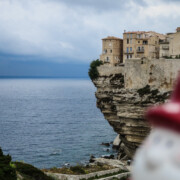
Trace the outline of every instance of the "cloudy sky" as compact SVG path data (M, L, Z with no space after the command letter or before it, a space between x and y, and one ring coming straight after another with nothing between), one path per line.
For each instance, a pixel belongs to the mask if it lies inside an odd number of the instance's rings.
M73 64L72 68L76 66L87 68L90 61L98 58L101 51L101 38L111 35L121 37L124 30L130 31L135 30L153 30L161 33L174 32L177 26L180 26L180 0L0 0L0 75L8 75L9 73L13 75L11 71L20 72L22 68L21 62L26 64L22 67L26 66L31 67L29 71L33 71L33 66L36 66L40 62L39 67L46 66L48 67L50 63L58 64L62 68L64 64Z

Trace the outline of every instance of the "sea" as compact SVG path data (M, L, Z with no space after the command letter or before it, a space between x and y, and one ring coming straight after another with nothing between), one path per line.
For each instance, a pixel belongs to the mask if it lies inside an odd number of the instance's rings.
M44 168L61 167L68 163L71 165L82 164L87 164L91 155L98 157L115 153L110 147L110 152L106 152L108 147L102 146L102 142L109 142L113 141L116 135L112 128L104 118L103 115L96 106L96 102L95 93L96 89L93 84L89 79L75 79L41 78L11 78L2 78L0 81L0 146L5 154L10 154L13 161L20 161L31 164L39 168Z

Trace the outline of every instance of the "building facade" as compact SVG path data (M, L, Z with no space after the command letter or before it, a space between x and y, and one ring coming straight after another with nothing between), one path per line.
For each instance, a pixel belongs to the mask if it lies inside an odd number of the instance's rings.
M167 34L165 39L161 41L160 42L160 50L159 57L161 58L165 58L170 57L170 51L169 53L170 45L170 40L174 33L170 33L168 34Z
M161 34L151 31L147 32L143 31L136 31L134 32L124 32L123 37L123 50L124 48L123 57L123 61L125 61L127 59L132 59L147 58L152 59L157 58L158 60L159 56L159 42L161 39L165 39L165 36Z
M102 54L100 56L100 60L104 63L108 63L113 65L117 65L118 64L123 63L123 40L119 38L112 36L108 36L107 38L103 38L102 41Z
M177 28L175 33L169 33L166 35L166 39L160 42L160 58L177 58L175 57L179 58L180 56L180 27Z

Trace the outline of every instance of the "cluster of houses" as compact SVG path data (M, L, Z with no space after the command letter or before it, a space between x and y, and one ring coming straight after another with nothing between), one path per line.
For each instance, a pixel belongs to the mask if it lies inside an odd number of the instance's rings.
M126 30L123 34L123 39L112 36L108 36L107 38L103 38L102 41L102 53L100 56L100 60L104 63L108 63L113 65L122 64L126 61L124 60L133 59L139 59L146 58L150 59L171 58L179 58L180 60L180 27L178 27L175 33L167 33L166 35L154 32L155 31L138 31L126 32Z

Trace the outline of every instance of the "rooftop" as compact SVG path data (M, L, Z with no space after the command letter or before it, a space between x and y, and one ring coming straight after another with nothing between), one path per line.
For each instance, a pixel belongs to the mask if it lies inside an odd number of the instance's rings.
M127 31L129 32L124 32L124 34L148 34L150 38L150 36L157 36L161 39L165 39L165 35L163 34L158 33L153 31Z
M122 39L117 37L111 36L106 37L108 38L104 38L101 40L122 40Z
M147 32L145 31L127 31L129 32L124 32L124 34L142 34Z

